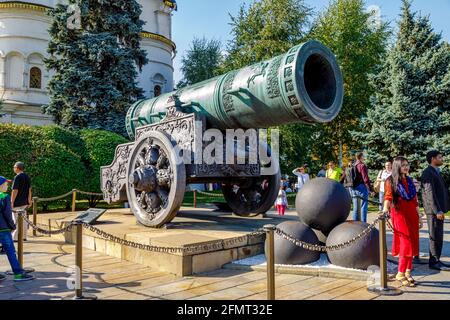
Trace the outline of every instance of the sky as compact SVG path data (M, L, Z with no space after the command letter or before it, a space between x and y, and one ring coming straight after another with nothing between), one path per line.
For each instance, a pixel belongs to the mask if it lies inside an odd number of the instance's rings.
M175 69L174 78L175 84L181 79L182 75L180 71L181 59L195 37L220 40L224 46L231 38L230 14L236 16L240 6L245 0L177 0L178 6L178 11L174 12L173 21L172 39L177 44L177 54L174 61L174 67ZM422 15L429 15L435 31L442 32L444 39L450 42L450 0L414 0L412 7L414 11L420 11ZM382 19L390 22L394 28L400 12L401 4L401 0L366 0L367 6L376 5L380 8ZM329 0L305 0L305 3L311 7L316 13L321 11L328 6ZM246 0L247 4L251 1Z

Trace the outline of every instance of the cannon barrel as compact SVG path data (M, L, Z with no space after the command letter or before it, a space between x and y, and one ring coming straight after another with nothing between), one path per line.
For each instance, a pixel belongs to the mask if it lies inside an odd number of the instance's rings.
M325 46L317 41L309 41L291 48L287 53L271 59L201 82L155 98L138 101L128 111L126 119L126 127L130 138L134 138L134 134L137 127L157 123L162 120L167 110L167 102L171 96L176 95L181 103L181 107L185 113L197 112L205 115L207 127L222 129L233 129L264 128L293 123L322 123L332 121L338 114L341 109L343 100L343 82L342 75L334 54Z

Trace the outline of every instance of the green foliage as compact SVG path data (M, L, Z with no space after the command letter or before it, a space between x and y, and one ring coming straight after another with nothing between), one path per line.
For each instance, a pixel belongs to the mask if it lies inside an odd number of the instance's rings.
M305 38L307 28L311 14L311 9L305 5L303 0L262 0L260 1L254 1L247 7L244 3L241 7L239 12L236 17L230 15L233 39L229 42L227 50L228 54L221 69L222 72L240 68L275 56L283 53L293 46L299 43Z
M89 161L89 171L90 173L89 178L86 182L86 187L88 191L97 190L92 192L100 192L100 167L102 166L109 165L113 160L116 147L120 144L126 143L129 141L121 136L111 132L88 129L80 130L80 136L86 150Z
M312 13L302 0L253 1L249 7L243 5L236 17L231 17L231 21L233 38L227 48L228 54L221 71L227 71L245 66L283 53L293 46L309 39L316 39L328 46L335 54L343 72L345 93L343 110L336 120L328 124L305 125L297 124L280 127L281 143L280 147L282 171L289 172L293 168L306 163L310 164L313 171L319 170L322 164L332 160L337 161L341 146L344 150L355 148L356 144L348 130L354 129L369 105L369 99L374 90L368 85L369 74L375 71L383 59L389 33L385 23L375 30L367 22L370 16L365 10L364 0L333 0L325 11L316 18L309 30Z
M53 21L49 30L50 38L48 52L51 57L45 60L47 68L53 70L54 75L49 82L50 103L44 107L45 113L52 115L57 124L72 129L90 128L95 129L105 129L124 135L126 134L123 122L127 108L138 99L142 98L143 91L136 85L137 66L140 68L147 63L146 52L140 48L140 34L144 22L140 20L141 6L134 0L69 0L67 4L79 6L81 15L81 29L69 28L67 22L72 20L73 12L65 5L60 4L49 11Z
M20 126L8 124L2 124L0 127L0 148L2 152L0 155L0 174L10 177L15 176L12 168L15 161L23 161L26 165L26 170L32 178L34 196L45 197L56 196L67 192L72 188L82 188L87 175L85 168L80 156L70 151L63 145L54 140L48 139L41 129L37 127Z
M411 2L403 1L402 14L396 43L390 50L381 70L371 78L372 90L376 90L372 103L372 107L363 121L360 130L354 133L355 138L359 139L366 148L368 161L374 166L379 166L387 159L400 155L406 156L412 164L412 171L419 175L418 170L427 166L425 156L428 151L435 148L440 150L446 154L450 153L450 46L441 40L441 35L434 32L428 17L422 17L411 11Z
M306 37L312 12L310 8L306 6L303 0L264 0L260 1L254 1L247 7L244 3L236 17L231 16L232 33L233 38L229 43L227 49L227 55L220 70L221 73L240 68L282 54L295 45L304 41ZM296 126L281 126L280 131L281 142L280 146L282 171L284 172L303 163L308 162L310 143L306 143L310 136L310 128L306 126L299 131Z
M350 131L357 128L361 117L365 114L370 102L370 97L374 92L376 88L369 86L369 75L375 72L384 59L388 40L390 33L386 23L381 23L379 27L371 26L368 22L370 14L366 12L364 0L333 0L325 11L314 22L309 38L318 40L330 48L336 56L342 72L344 81L344 103L341 112L333 122L327 124L315 126L314 140L312 142L319 153L311 155L321 160L337 160L340 155L340 145L344 149L353 149L359 147L358 142L352 139Z
M0 133L0 175L13 178L14 174L12 169L15 162L20 161L25 163L27 172L32 179L33 195L45 198L63 194L74 188L94 192L100 192L99 180L100 178L99 167L110 164L113 158L116 146L127 141L119 135L110 132L94 130L72 131L55 126L41 127L33 127L22 125L0 124Z
M221 45L220 41L212 39L208 41L206 38L194 38L189 49L183 57L182 62L181 70L183 74L183 79L176 85L179 88L197 83L214 77L215 76L219 75L218 70L222 61Z

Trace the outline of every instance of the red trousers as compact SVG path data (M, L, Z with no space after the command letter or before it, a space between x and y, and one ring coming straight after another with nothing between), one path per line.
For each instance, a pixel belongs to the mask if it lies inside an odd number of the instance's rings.
M401 256L399 257L398 272L403 273L407 272L405 271L408 270L412 270L412 267L413 257L407 257Z
M276 207L278 211L279 216L280 215L284 215L285 214L286 206L277 204Z

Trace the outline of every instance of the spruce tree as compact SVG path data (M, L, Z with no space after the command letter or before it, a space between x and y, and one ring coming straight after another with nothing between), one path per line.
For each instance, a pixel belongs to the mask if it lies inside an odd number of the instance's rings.
M416 172L427 165L425 157L428 150L436 148L449 155L450 149L450 47L448 43L442 41L441 35L433 30L429 18L421 16L411 11L411 2L404 0L399 25L397 38L379 72L371 77L371 84L376 92L372 99L372 106L363 120L360 131L352 133L366 149L369 163L373 166L381 167L383 162L398 155L406 156L412 164L412 170Z
M50 103L44 107L44 112L53 116L56 123L68 128L78 129L83 128L104 129L125 135L124 119L127 108L143 95L143 90L138 87L136 80L138 69L147 63L146 52L140 48L140 34L144 22L140 20L141 6L134 0L69 0L68 4L76 8L75 13L66 5L59 4L49 12L53 20L49 32L51 37L48 48L50 58L46 59L46 67L54 74L48 85L50 97ZM78 24L76 15L78 10L80 14Z

